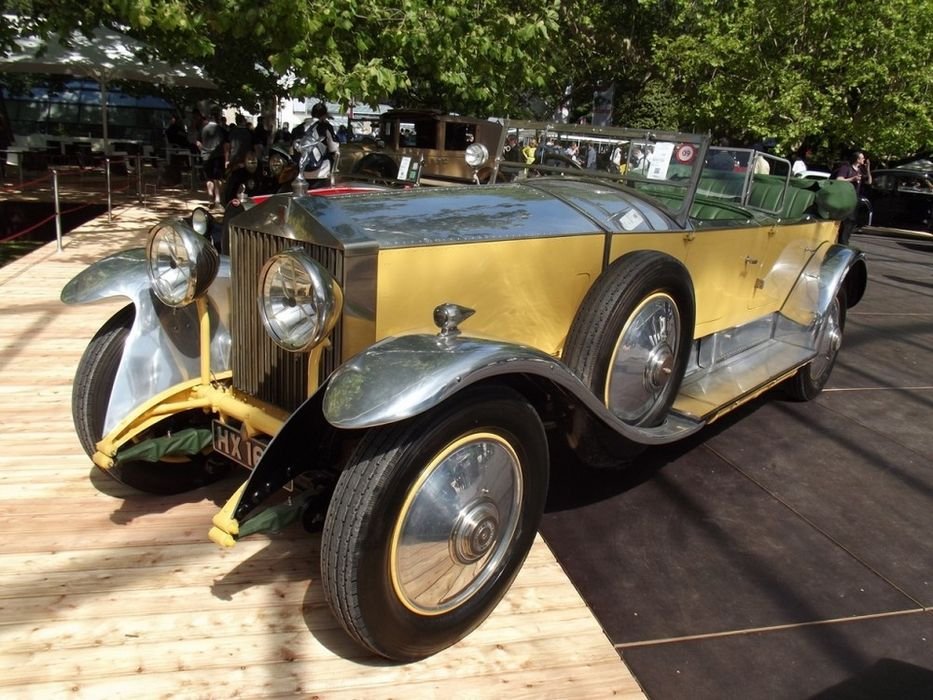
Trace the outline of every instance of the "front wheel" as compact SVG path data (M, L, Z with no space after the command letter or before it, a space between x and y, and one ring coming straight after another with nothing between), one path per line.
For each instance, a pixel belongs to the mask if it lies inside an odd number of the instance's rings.
M481 623L504 596L532 545L544 505L548 478L548 450L543 426L534 408L519 394L507 388L491 387L469 390L438 409L401 424L370 430L361 440L340 477L324 522L321 555L322 580L325 597L346 631L365 647L387 658L406 661L426 657L454 644Z
M89 457L96 451L96 443L102 438L108 404L123 353L124 346L134 320L135 308L131 305L125 307L108 320L89 343L77 367L73 384L72 405L73 420L80 443ZM181 493L216 481L224 476L230 468L228 463L199 454L190 457L152 462L137 460L124 462L104 471L112 478L140 491L156 494L170 494ZM140 437L144 439L189 427L196 421L205 423L204 413L196 412L194 417L188 414L181 414L165 419Z

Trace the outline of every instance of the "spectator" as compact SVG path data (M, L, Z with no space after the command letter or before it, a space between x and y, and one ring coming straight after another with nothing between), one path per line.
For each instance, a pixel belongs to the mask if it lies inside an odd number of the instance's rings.
M862 151L857 150L852 152L849 160L840 164L831 172L831 179L844 180L850 182L855 188L857 195L861 196L862 185L871 185L872 179L870 169L870 163Z
M291 182L297 177L297 167L293 162L290 155L290 146L278 144L271 146L268 164L269 173L262 186L263 193L291 192Z
M198 153L200 149L197 144L200 140L202 130L206 122L200 110L196 108L192 110L190 124L187 131L188 145L192 153Z
M229 145L226 139L226 134L219 123L220 117L220 108L213 108L207 122L202 129L198 145L204 165L207 192L212 208L223 208L221 200L225 164L229 150Z
M503 158L511 162L519 163L523 162L523 156L519 146L517 136L514 134L508 134L503 150Z
M166 140L168 146L181 148L185 149L189 149L189 142L185 127L183 123L176 114L171 114L168 125L165 129L164 133Z
M241 114L237 113L235 116L235 124L229 131L229 152L227 165L228 171L238 168L242 165L247 154L253 152L253 135L247 127L245 117Z
M243 166L234 170L226 180L222 200L225 205L230 203L234 199L239 199L245 196L252 196L262 193L264 184L262 174L258 169L259 161L257 155L253 152L248 152L244 158Z
M261 162L264 157L269 146L269 141L270 133L266 125L266 116L260 115L257 120L256 126L252 132L252 138L253 150Z
M323 158L317 166L304 172L304 178L309 181L309 187L318 187L326 185L334 168L339 150L339 146L334 129L329 120L327 109L325 103L316 103L312 109L312 119L304 123L301 137L298 141L303 141L305 144L319 142L323 153ZM303 152L300 167L306 162L310 163L314 160L305 161Z
M753 145L753 148L758 152L755 156L753 164L753 170L754 174L770 174L770 164L763 154L769 153L767 142L760 142Z
M522 153L526 164L529 165L533 164L535 159L535 154L537 147L537 140L532 138L528 142L522 149Z
M792 165L792 173L794 176L801 177L808 168L806 161L812 156L812 149L807 146L802 146L798 151L795 159Z
M291 134L289 127L289 123L285 122L275 131L273 142L280 145L288 146L290 147L292 141Z
M0 178L6 179L6 167L8 155L8 150L12 142L12 136L5 115L0 114Z

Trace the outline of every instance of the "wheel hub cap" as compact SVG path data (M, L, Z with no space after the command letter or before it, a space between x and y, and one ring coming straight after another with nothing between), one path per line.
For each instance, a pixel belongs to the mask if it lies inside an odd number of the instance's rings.
M673 372L674 355L670 347L666 342L651 351L646 365L645 376L645 387L650 392L658 392L663 389Z
M665 293L656 293L643 300L633 312L621 332L609 366L605 394L605 402L610 411L623 421L636 424L651 412L659 402L664 401L664 391L671 379L678 350L678 341L681 331L681 321L677 304L671 296Z
M425 615L440 615L462 605L476 595L503 565L518 527L523 494L523 480L519 458L510 444L500 434L477 432L460 438L442 450L424 469L409 490L396 520L390 545L390 574L393 587L400 602L414 613Z
M451 540L451 555L454 560L465 565L474 563L483 557L495 542L499 526L499 518L498 511L492 501L484 500L465 509L453 529Z

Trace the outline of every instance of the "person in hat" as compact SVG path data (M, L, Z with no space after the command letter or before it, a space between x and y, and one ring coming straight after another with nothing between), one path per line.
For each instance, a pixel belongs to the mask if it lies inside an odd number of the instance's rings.
M261 194L267 194L291 191L291 184L297 175L297 168L292 159L290 152L290 147L282 144L274 144L269 150L268 171L265 175L261 189Z

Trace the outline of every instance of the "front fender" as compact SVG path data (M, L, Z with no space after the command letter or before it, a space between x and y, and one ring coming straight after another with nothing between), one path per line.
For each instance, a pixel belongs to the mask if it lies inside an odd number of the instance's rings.
M646 428L630 426L617 419L593 393L559 360L534 348L498 341L458 336L447 338L435 335L409 335L383 340L354 357L335 371L329 379L323 401L324 418L335 427L346 429L366 428L393 423L418 415L449 399L465 387L493 377L522 374L540 378L569 394L622 436L643 444L659 444L679 439L700 428L701 424L672 415L660 427Z
M135 316L112 387L104 428L105 435L128 415L153 396L200 375L199 323L195 303L180 309L170 308L160 302L151 291L144 248L135 248L110 255L85 269L66 284L61 293L61 300L67 304L83 304L121 297L129 299L135 308ZM222 256L217 277L208 290L208 304L211 329L210 362L213 373L230 369L229 296L230 267L228 258Z

